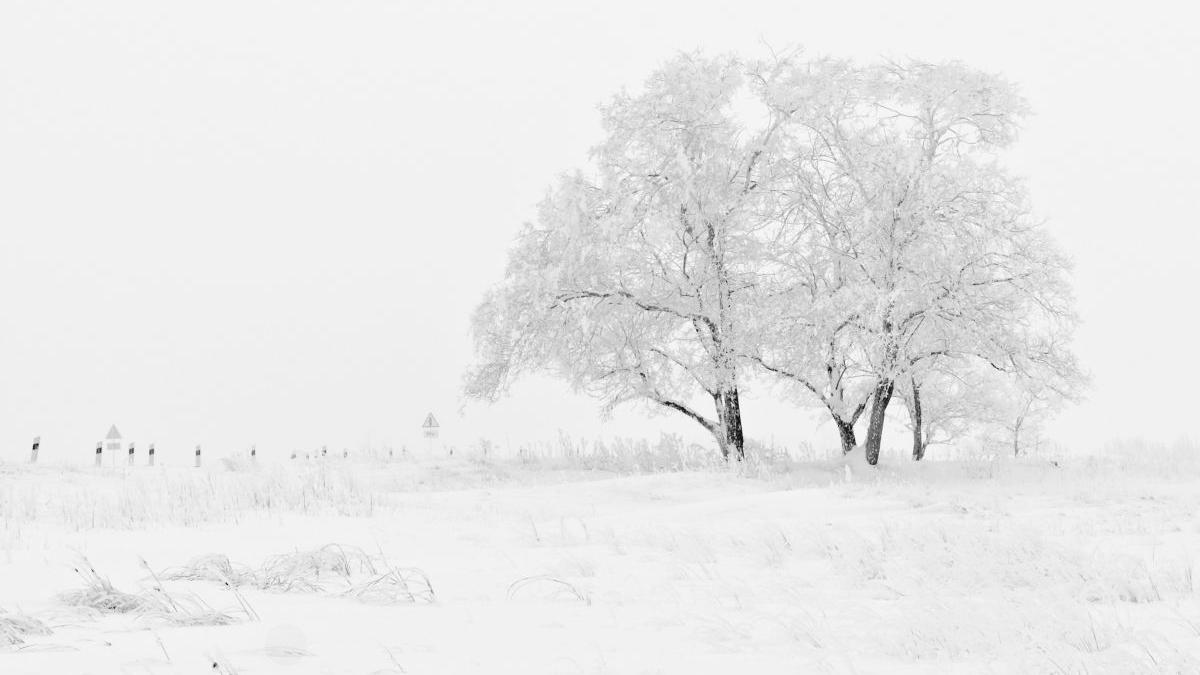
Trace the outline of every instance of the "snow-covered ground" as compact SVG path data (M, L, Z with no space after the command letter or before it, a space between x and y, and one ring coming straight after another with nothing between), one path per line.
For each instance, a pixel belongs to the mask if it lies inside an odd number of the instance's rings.
M638 475L593 471L541 462L445 460L287 462L260 466L102 470L0 465L0 673L822 673L984 672L1083 673L1200 672L1200 475L1195 464L1126 456L1103 459L898 463L874 469L835 462L756 471L716 470Z

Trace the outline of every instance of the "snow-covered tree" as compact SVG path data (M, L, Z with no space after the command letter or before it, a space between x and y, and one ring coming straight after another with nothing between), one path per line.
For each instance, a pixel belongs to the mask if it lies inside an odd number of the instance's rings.
M1072 361L1065 361L1058 357L1030 361L1021 369L1013 372L993 383L988 389L992 402L984 419L990 426L1003 432L1006 446L1010 448L1014 456L1019 456L1030 440L1036 440L1044 424L1066 404L1078 400L1087 381Z
M964 438L990 424L996 417L998 406L994 390L1003 374L966 359L947 359L930 359L923 367L911 369L897 384L898 395L903 401L908 412L906 425L912 435L912 456L915 462L924 459L928 446L947 444Z
M1061 372L1074 367L1066 350L1046 351L1046 342L1068 336L1073 319L1065 274L1067 264L1029 211L1024 185L1001 168L999 153L1014 140L1027 105L1003 79L958 64L894 63L862 67L834 61L783 63L766 88L771 104L792 110L784 130L786 157L792 168L790 184L775 187L779 217L787 222L785 245L771 250L781 273L770 281L776 290L759 294L778 321L763 331L754 358L769 370L802 384L831 411L845 445L854 440L853 424L869 402L866 454L869 463L877 462L888 407L898 382L931 359L973 357L1004 371L1033 372L1028 363L1057 356Z
M642 400L691 418L713 434L724 457L743 455L743 436L739 390L742 366L736 349L743 299L755 287L759 230L764 227L759 195L769 180L764 171L781 116L764 110L758 128L749 128L736 108L755 96L744 65L737 58L682 55L655 73L639 95L620 95L602 109L606 139L593 151L593 176L580 173L563 179L542 205L537 222L525 228L511 254L505 281L478 307L473 324L479 362L467 375L467 393L476 397L495 398L520 374L544 369L566 377L576 389L598 396L610 408L629 400Z
M618 96L602 110L606 139L594 151L592 172L567 176L553 189L513 250L505 282L477 309L474 326L479 361L468 377L468 393L493 399L523 372L549 369L612 406L638 399L684 414L712 432L724 455L741 454L743 439L739 393L747 365L757 364L830 412L846 452L857 444L854 424L867 415L866 459L877 462L888 406L898 386L905 387L917 433L930 440L933 420L945 420L953 407L939 388L982 366L1028 383L1049 383L1065 392L1080 378L1067 346L1074 320L1065 274L1068 265L1030 212L1023 183L1002 169L1000 152L1013 141L1027 106L1006 80L956 64L888 63L865 67L830 59L806 60L795 54L749 65L733 57L680 56L652 75L641 94ZM913 449L919 457L928 441L917 437Z
M784 121L773 160L776 176L767 205L775 227L764 240L760 256L761 271L745 345L748 359L790 383L801 401L817 403L831 415L844 453L857 446L855 427L867 407L874 379L860 367L861 354L857 300L860 282L849 252L854 243L856 185L836 164L841 159L821 135L821 125L854 115L861 94L858 70L848 62L831 59L804 60L798 52L758 64L755 71L766 104Z

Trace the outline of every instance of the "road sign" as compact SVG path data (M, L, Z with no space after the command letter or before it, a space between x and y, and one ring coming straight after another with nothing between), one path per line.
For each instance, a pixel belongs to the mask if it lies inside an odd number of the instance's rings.
M116 466L116 458L121 449L122 443L122 436L115 425L112 425L105 437L104 452L108 453L111 458L111 465Z
M432 412L430 412L427 416L422 426L424 436L428 438L438 438L440 426Z

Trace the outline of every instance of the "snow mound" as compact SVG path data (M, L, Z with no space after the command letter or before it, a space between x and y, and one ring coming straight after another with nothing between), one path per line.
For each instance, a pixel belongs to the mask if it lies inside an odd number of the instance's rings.
M840 459L838 463L842 468L846 482L850 482L856 477L861 477L869 475L876 469L867 462L865 455L865 448L861 445L857 445L849 452L844 454Z

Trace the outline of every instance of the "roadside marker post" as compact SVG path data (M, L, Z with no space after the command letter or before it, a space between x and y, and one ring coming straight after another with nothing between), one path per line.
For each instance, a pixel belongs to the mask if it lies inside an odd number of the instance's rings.
M36 463L38 459L39 450L40 446L40 436L33 438L31 452L30 463Z

